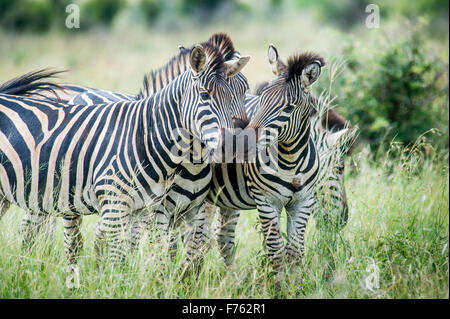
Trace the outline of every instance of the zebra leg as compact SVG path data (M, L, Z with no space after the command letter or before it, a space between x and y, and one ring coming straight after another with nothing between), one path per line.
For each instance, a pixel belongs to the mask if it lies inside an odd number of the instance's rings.
M217 232L217 240L220 251L226 265L227 266L231 265L234 258L234 254L235 250L234 248L235 240L235 230L238 220L241 211L236 210L226 209L221 208L219 211L219 224Z
M183 223L181 222L181 218L178 218L175 213L170 219L169 224L169 252L171 260L174 261L178 250L178 241L180 233L183 233Z
M68 260L69 265L73 265L77 264L78 257L83 247L83 240L82 235L80 229L82 221L82 216L78 215L72 215L63 217L64 237L64 244L65 250Z
M157 227L156 232L156 241L160 244L163 240L167 240L167 236L169 236L170 221L172 216L172 214L162 205L160 205L156 212L156 223Z
M37 213L30 210L27 210L21 222L20 228L20 232L22 236L22 247L27 250L31 249L35 242L35 238L41 231L43 226L45 226L50 220L50 215L42 213Z
M109 205L103 205L101 212L101 220L96 229L96 244L97 260L101 262L101 260L106 252L111 262L116 263L120 263L125 259L127 247L129 240L129 234L127 237L127 233L129 229L129 221L130 213L126 203L119 204L117 203Z
M215 213L219 211L219 208L209 203L206 203L205 207L205 211L207 220L207 245L208 249L212 248L214 240L215 240L215 234L216 230L214 228L213 222Z
M263 232L268 252L268 259L275 271L282 271L284 267L283 263L284 251L284 242L281 231L280 218L280 214L281 210L269 203L267 201L263 194L254 192L254 197L258 211L259 219L262 225Z
M309 217L317 204L315 196L312 196L304 201L286 207L287 217L287 237L288 237L286 249L286 255L289 263L295 267L300 265L304 252L304 237Z
M186 212L186 218L189 222L190 229L189 233L185 238L185 244L187 255L185 263L186 267L193 267L200 270L203 260L203 256L206 244L206 224L207 222L205 210L205 205L204 203L199 206L193 208Z
M2 217L6 212L9 208L10 206L10 202L5 198L0 198L0 220Z
M131 230L130 235L130 247L132 251L136 250L142 237L142 233L149 228L150 220L150 214L147 210L143 210L145 211L138 212L130 217Z

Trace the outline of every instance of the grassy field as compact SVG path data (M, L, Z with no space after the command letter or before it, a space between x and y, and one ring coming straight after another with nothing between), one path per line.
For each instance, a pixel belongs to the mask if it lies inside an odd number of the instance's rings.
M267 263L255 211L243 213L237 231L237 249L235 262L229 269L225 268L216 247L208 251L201 275L181 279L181 251L175 262L169 261L161 246L144 241L136 254L130 257L122 268L114 269L110 264L100 268L96 266L93 246L94 228L98 216L90 216L84 219L82 232L85 240L85 246L80 259L80 288L67 289L62 230L60 220L53 241L47 242L39 236L37 248L29 255L21 249L21 238L18 232L22 211L12 207L0 222L0 298L238 298L449 298L449 215L448 150L438 150L430 152L406 152L412 156L397 157L381 156L375 162L368 146L360 145L359 150L347 163L346 182L350 213L348 225L340 232L322 225L312 218L307 230L306 253L302 268L291 274L275 277ZM80 35L51 33L41 36L0 34L0 83L31 70L49 66L71 70L59 82L83 84L94 87L133 93L138 92L144 72L160 65L177 52L178 44L189 45L207 39L212 32L228 31L241 53L253 55L244 72L253 88L259 81L272 79L267 60L266 51L269 43L274 43L282 56L306 50L318 51L328 60L343 60L342 44L351 41L364 55L390 33L400 37L408 33L403 27L386 26L382 31L362 29L347 35L331 27L320 26L309 17L292 21L283 21L275 28L271 25L250 25L239 28L232 25L226 25L197 29L186 29L184 33L162 33L137 29L132 32L98 32ZM379 279L378 288L366 289L366 281L377 275ZM441 55L448 57L448 48ZM427 45L434 47L431 39Z
M449 247L449 193L447 155L440 158L398 160L375 163L371 161L366 148L347 162L351 172L346 177L350 215L348 224L341 232L317 222L318 218L312 218L307 230L306 253L302 267L291 274L275 277L265 257L255 211L243 213L237 229L237 250L235 262L230 268L226 269L215 246L205 255L205 266L199 275L181 279L181 261L183 257L181 251L174 262L170 261L160 245L150 245L147 237L136 252L121 269L114 269L110 264L98 269L95 261L93 242L94 226L98 216L84 218L83 229L85 246L80 263L80 287L76 289L67 289L66 284L65 256L63 252L62 225L58 222L54 240L46 242L43 236L38 238L39 243L32 254L26 254L20 247L21 238L18 232L22 211L12 208L0 222L0 297L5 298L98 298L271 298L276 297L299 298L449 298ZM369 275L378 273L378 288L367 289L365 284ZM281 281L281 289L277 289L277 281Z

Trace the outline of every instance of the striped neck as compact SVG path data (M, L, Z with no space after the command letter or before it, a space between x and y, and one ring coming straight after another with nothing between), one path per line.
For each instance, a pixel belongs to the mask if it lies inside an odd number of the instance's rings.
M154 153L169 155L171 165L178 165L183 160L183 156L174 156L180 152L185 153L188 149L189 145L188 141L192 139L192 135L186 135L187 131L182 122L182 103L183 97L192 80L190 75L190 71L186 71L158 92L143 100L139 101L139 105L142 105L142 114L139 126L140 136L137 136L138 140L138 144L142 150L141 155L145 154L143 160L147 160L154 157ZM180 139L185 142L179 144ZM169 158L165 158L166 162Z

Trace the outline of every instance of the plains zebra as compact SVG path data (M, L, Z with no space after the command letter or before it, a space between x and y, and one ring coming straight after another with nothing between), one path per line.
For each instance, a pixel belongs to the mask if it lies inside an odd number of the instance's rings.
M258 152L254 162L234 163L225 163L215 166L211 190L207 199L221 208L218 238L219 245L224 256L232 256L230 249L228 232L234 232L234 222L237 210L257 208L265 237L269 259L275 270L282 270L285 245L281 234L280 217L282 209L286 209L288 218L286 256L291 262L298 263L303 253L304 233L309 216L317 203L315 189L319 171L319 160L314 142L311 137L310 116L312 101L309 91L311 85L318 79L324 59L314 54L302 54L291 57L287 65L281 60L275 47L271 45L268 52L269 62L277 78L263 89L260 96L247 96L246 105L248 111L252 116L248 127L257 129L268 128L258 132L258 143L265 146L263 151ZM278 146L276 152L269 151L274 145Z
M99 104L87 107L77 105L62 107L57 103L1 94L0 99L0 196L24 209L39 212L51 213L55 211L63 215L65 226L65 239L73 244L69 245L69 262L74 262L81 246L79 228L81 215L100 212L102 221L98 229L96 243L106 237L112 260L120 260L123 256L123 231L127 225L130 214L160 202L170 181L189 150L189 138L180 134L183 129L214 150L221 144L221 128L233 126L228 110L240 108L224 76L239 72L235 64L227 64L214 45L204 44L195 46L189 53L190 68L156 94L140 101Z

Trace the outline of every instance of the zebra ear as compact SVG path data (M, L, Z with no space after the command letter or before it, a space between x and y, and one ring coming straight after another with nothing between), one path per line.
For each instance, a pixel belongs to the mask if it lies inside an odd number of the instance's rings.
M321 69L322 65L320 61L316 60L306 66L302 72L301 79L301 81L304 87L308 87L312 85L319 77L321 73Z
M357 125L352 127L347 127L343 129L333 133L328 134L327 141L329 146L339 150L340 153L343 154L351 155L354 147L353 146L356 140L358 131L359 129Z
M190 65L194 72L199 73L204 69L206 62L206 54L203 48L200 44L198 44L194 46L194 47L191 51L189 58L189 61Z
M226 70L225 72L227 77L232 77L238 73L243 69L250 59L250 56L246 56L244 57L240 57L225 62L225 66Z
M344 142L346 138L344 137L348 134L349 130L350 129L346 128L336 132L330 133L328 134L327 138L327 142L330 147L339 146Z
M268 58L271 69L274 74L278 76L279 75L286 71L286 66L285 64L280 58L276 48L271 44L270 43L268 50Z

